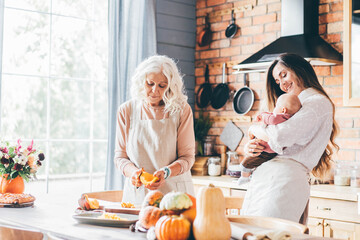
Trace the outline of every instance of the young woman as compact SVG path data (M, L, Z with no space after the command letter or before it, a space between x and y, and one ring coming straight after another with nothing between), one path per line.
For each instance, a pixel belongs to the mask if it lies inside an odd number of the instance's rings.
M306 223L307 219L307 206L310 194L309 173L311 172L316 176L321 177L330 167L332 148L338 148L334 141L337 131L337 126L334 118L335 108L333 103L320 84L313 68L306 60L296 54L283 54L276 59L268 69L266 86L268 111L272 111L279 96L284 93L297 95L303 107L289 119L281 124L267 126L266 132L269 137L268 145L279 155L273 159L259 166L254 172L244 201L242 214L275 217ZM253 139L246 144L244 149L247 156L255 156L260 155L264 148L261 144L261 140Z
M143 61L136 69L131 86L132 99L121 105L118 112L115 157L114 161L116 166L126 178L124 189L123 201L129 201L136 204L141 203L147 191L157 189L164 193L174 190L194 194L194 188L192 182L190 170L195 160L195 143L192 111L187 101L187 97L184 93L183 81L175 62L167 56L153 56ZM138 178L141 168L159 178L160 180L143 188Z

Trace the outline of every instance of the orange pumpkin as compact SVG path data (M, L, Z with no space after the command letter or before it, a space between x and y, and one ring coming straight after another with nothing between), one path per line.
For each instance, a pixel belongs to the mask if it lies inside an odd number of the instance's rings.
M191 207L192 208L196 208L196 198L193 196L187 193L185 194L188 195L188 196L191 200L193 204Z
M146 195L142 204L142 208L146 207L147 206L152 206L159 207L161 201L164 195L163 194L163 193L158 190L153 190L155 191L149 191Z
M0 189L0 193L12 193L19 194L24 192L24 189L25 187L23 178L21 176L17 176L17 177L13 179L7 180L8 174L3 174L5 175L1 175Z
M150 184L158 181L159 179L153 175L149 173L145 172L146 171L142 168L140 173L138 177L142 183L143 184L146 186Z
M155 226L155 230L156 236L158 240L187 240L190 234L191 226L190 222L186 219L185 218L174 215L170 216L164 216L159 219Z
M90 200L86 194L83 194L79 200L78 201L79 206L84 210L91 210L98 209L99 207L99 201L98 203L97 199Z
M144 208L142 208L139 214L139 221L142 227L148 229L152 226L155 226L156 222L158 221L160 217L162 217L165 213L157 207L151 206L147 206Z
M196 208L191 207L191 208L188 209L181 213L180 216L181 216L187 219L192 224L194 221L196 217Z

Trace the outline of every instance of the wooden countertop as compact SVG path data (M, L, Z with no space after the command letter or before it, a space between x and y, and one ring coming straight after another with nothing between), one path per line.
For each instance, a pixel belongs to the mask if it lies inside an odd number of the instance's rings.
M358 193L360 193L360 188L356 188L347 186L339 186L328 184L320 184L318 185L311 185L311 189L310 196L315 197L333 199L351 201L358 201ZM238 179L228 176L220 176L216 177L212 176L192 176L193 183L197 185L207 185L211 183L218 187L229 188L243 190L247 190L248 184L241 185L237 185L236 180Z

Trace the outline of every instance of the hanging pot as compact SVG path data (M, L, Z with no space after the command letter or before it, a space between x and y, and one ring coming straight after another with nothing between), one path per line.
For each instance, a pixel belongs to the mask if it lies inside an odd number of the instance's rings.
M203 83L197 91L196 102L199 108L203 108L208 106L210 102L210 100L212 93L212 88L210 83L209 82L209 70L208 65L206 65L205 72L205 83Z
M197 41L198 45L201 47L205 46L210 44L211 40L211 37L212 33L210 27L209 18L208 20L208 15L206 15L205 20L205 26L202 31L198 34Z
M232 10L231 15L232 20L231 25L230 23L225 31L225 36L228 38L233 38L237 32L238 27L237 26L235 23L234 10Z
M211 105L214 109L218 109L224 106L229 98L229 88L227 84L226 82L225 84L225 71L226 63L224 63L223 66L223 70L222 83L217 85L213 91L211 98Z
M235 93L233 101L233 108L235 112L241 115L243 115L249 112L251 109L253 105L254 101L254 92L248 87L248 83L246 75L248 74L244 74L244 86Z

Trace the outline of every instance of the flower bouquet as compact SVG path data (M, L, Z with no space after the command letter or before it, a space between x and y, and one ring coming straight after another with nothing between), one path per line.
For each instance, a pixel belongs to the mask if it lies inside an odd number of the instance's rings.
M22 178L27 181L31 179L36 178L36 173L38 169L42 164L42 162L45 158L45 155L40 151L34 148L33 141L31 143L28 147L24 148L21 145L20 138L15 145L12 145L7 142L0 142L0 175L5 179L9 181L16 178L20 176Z

